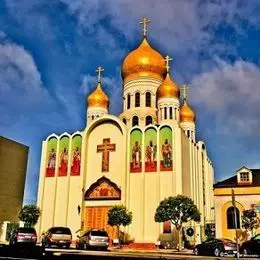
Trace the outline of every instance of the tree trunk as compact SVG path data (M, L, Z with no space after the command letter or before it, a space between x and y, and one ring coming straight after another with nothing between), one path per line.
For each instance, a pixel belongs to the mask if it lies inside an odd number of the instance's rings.
M182 226L181 226L177 228L179 238L178 236L178 251L181 251L182 249Z
M120 243L120 226L117 226L117 231L118 235L117 233L118 241L118 246L120 249L121 244Z

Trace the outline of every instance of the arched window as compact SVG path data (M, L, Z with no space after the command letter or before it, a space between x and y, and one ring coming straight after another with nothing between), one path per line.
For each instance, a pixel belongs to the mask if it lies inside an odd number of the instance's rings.
M126 119L124 117L123 120L122 120L125 125L126 123Z
M170 113L170 119L173 119L173 111L171 106L169 111Z
M150 124L152 124L153 120L151 116L147 116L146 119L146 126Z
M140 107L140 94L138 91L135 95L135 107Z
M131 105L131 96L129 93L127 96L127 109L130 109Z
M236 213L237 225L238 230L240 227L240 213L237 207L235 211L235 207L232 206L228 208L226 213L227 221L227 229L233 229L237 228L235 226L235 215Z
M164 119L167 119L167 107L164 107Z
M190 137L190 130L187 130L187 136Z
M151 107L151 93L149 92L147 92L145 97L145 101L146 107Z
M136 116L134 116L132 120L132 126L138 126L139 124L139 118Z

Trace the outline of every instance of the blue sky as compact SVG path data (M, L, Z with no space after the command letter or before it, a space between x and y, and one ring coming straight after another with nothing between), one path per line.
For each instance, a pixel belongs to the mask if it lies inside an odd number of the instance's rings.
M41 142L51 133L73 132L85 128L86 96L94 89L96 80L95 69L101 64L105 69L104 87L111 99L110 113L119 114L123 105L116 100L122 100L122 83L120 75L120 68L123 58L141 41L141 31L138 21L145 16L151 19L148 36L150 43L164 55L168 54L174 58L171 69L172 76L178 84L188 83L190 103L197 112L197 137L205 141L216 171L216 181L231 175L243 165L253 168L260 168L259 128L260 124L260 61L260 4L259 0L211 0L168 0L113 0L5 0L0 2L0 134L30 146L24 203L34 203L36 199L41 148Z

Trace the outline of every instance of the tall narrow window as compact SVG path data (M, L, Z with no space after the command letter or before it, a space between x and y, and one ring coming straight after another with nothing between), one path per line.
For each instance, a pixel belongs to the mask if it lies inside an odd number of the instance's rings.
M170 114L170 119L173 119L173 112L172 107L168 108L171 110L169 110Z
M164 107L164 119L167 119L167 107Z
M227 211L226 215L227 219L227 229L235 229L235 215L236 213L237 225L238 230L240 227L240 213L237 207L235 211L235 207L232 206L228 208Z
M140 93L139 92L135 94L135 107L140 107Z
M151 107L151 93L149 92L147 92L145 97L146 99L146 107Z
M129 93L127 96L127 109L130 109L131 105L131 96Z
M139 124L139 118L136 116L134 116L132 120L132 126L138 126Z
M147 116L146 119L146 126L153 123L151 122L153 121L151 116Z

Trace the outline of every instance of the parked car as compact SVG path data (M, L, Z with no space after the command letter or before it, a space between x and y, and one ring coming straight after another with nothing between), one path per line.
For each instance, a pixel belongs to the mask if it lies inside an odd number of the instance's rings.
M25 244L25 243L31 245L35 245L37 241L37 236L36 231L34 228L20 227L19 228L12 232L10 236L9 243L10 245Z
M76 248L78 249L82 249L87 250L85 249L95 248L100 249L107 250L109 243L109 238L107 232L103 230L95 229L91 229L93 230L86 231L82 236L78 236L78 240L76 242Z
M64 247L69 248L72 242L72 235L71 230L67 227L51 227L51 228L47 230L47 231L42 237L42 246L46 248L49 247L51 247L53 245L60 247L66 246Z
M249 240L243 243L242 244L240 248L240 254L244 255L242 256L251 255L260 255L260 234L257 234Z
M211 238L213 239L208 239L200 244L196 245L194 249L194 254L197 255L215 255L216 257L223 256L229 254L236 254L237 252L236 243L228 239L219 239Z

